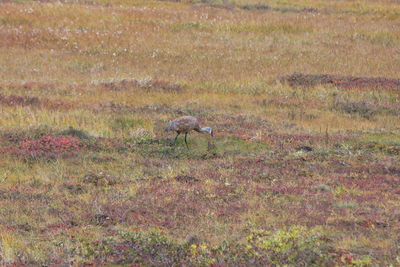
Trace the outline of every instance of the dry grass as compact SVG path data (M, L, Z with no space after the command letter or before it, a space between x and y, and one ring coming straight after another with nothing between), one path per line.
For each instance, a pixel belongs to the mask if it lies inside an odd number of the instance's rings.
M399 78L400 69L398 53L400 10L396 1L235 1L184 1L96 0L92 1L9 1L0 3L0 150L3 154L0 165L0 264L119 264L113 251L131 242L117 236L117 232L156 232L169 237L174 244L189 244L173 249L186 251L192 265L219 264L223 265L250 264L256 251L236 255L240 249L234 245L227 251L189 246L196 240L211 247L222 245L224 240L242 246L246 237L259 233L251 248L266 254L255 262L288 260L266 244L296 231L291 226L301 226L321 234L321 242L332 248L327 255L338 264L386 265L399 263L399 157L400 149L399 90L377 86L358 88L322 84L295 88L276 79L294 72L343 76ZM216 130L215 148L204 135L189 135L190 152L180 142L177 148L170 147L171 138L162 131L168 120L181 115L194 115ZM139 263L151 265L158 261L141 250ZM165 242L158 239L145 238L138 241L144 247ZM73 136L73 146L65 145L62 136ZM288 264L304 265L306 260L300 256ZM236 262L216 255L220 253L239 257ZM131 264L129 252L122 263ZM324 254L326 247L316 245Z

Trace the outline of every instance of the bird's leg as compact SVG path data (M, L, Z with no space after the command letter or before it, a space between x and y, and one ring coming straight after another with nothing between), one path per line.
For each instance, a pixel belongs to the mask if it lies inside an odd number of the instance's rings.
M177 134L174 140L173 146L174 145L175 147L177 140L177 139L180 134L180 132L177 132Z
M185 142L188 149L189 149L187 141L187 134L189 133L185 133Z

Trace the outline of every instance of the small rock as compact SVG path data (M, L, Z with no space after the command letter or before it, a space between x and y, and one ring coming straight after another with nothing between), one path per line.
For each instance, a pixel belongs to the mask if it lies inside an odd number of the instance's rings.
M309 152L313 151L313 148L309 146L299 146L301 147L297 147L296 150L298 151L302 151Z
M200 180L195 177L187 175L179 175L175 177L176 180L180 182L188 183L195 182L199 181Z

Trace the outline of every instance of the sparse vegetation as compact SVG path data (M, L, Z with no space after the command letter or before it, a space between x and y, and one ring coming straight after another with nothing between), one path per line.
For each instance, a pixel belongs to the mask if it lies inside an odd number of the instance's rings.
M398 51L400 12L399 4L390 0L368 1L305 1L217 0L147 1L143 0L0 1L0 206L0 266L114 265L259 266L395 266L399 265L400 189L400 101ZM179 138L177 147L172 146L174 134L164 133L167 121L183 115L195 116L214 129L215 138L195 133L188 136L190 151Z

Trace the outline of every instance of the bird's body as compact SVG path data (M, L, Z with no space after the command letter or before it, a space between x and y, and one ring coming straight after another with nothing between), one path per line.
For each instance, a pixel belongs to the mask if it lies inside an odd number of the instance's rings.
M199 131L200 129L199 123L198 119L192 116L182 116L170 122L169 123L167 129L169 131L174 131L182 133L188 133L193 130Z
M182 116L170 122L169 123L166 129L166 131L173 131L177 132L177 136L175 137L174 144L176 143L178 137L181 133L185 133L185 140L186 146L188 146L187 141L187 134L193 130L198 132L200 133L204 133L206 132L213 136L213 132L212 128L208 127L200 127L199 120L196 118L192 116Z

